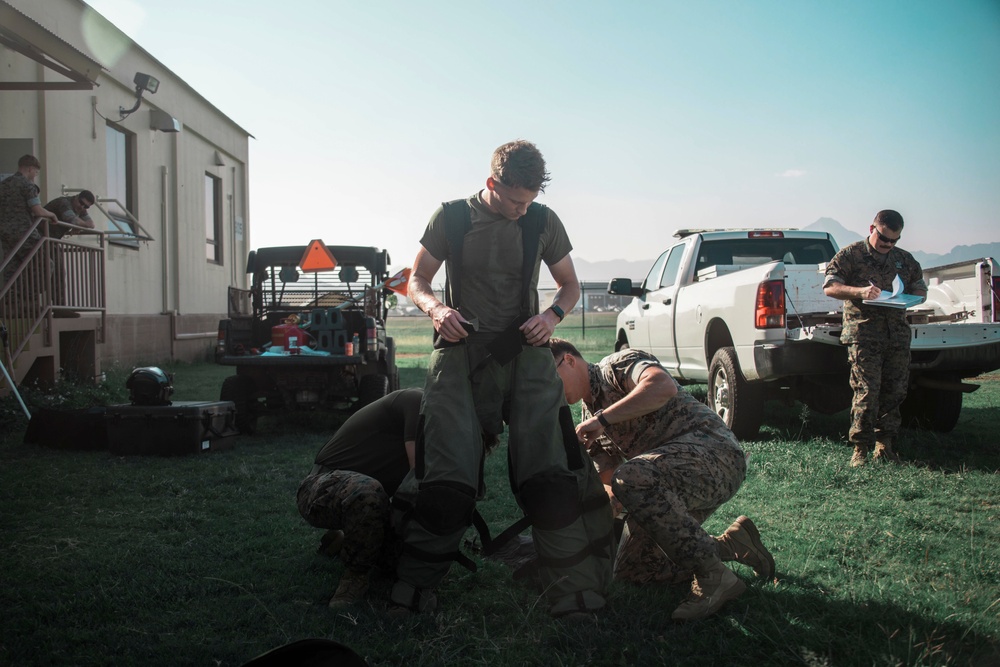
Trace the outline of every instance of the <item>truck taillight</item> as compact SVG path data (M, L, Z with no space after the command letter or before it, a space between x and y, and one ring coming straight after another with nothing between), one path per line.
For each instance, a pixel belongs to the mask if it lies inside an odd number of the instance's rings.
M755 327L759 329L780 328L785 327L785 311L784 283L780 280L773 280L760 283L757 291L755 313Z
M992 321L1000 322L1000 276L992 276Z
M370 317L365 319L367 344L366 349L369 351L373 351L377 350L377 335L375 319Z

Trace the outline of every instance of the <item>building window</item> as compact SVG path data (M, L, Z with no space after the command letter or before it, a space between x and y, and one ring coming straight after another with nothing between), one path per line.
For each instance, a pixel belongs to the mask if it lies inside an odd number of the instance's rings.
M108 225L109 242L137 247L136 230L128 214L136 216L135 187L135 135L127 132L109 123L106 127L107 181L107 199L112 200L107 203L107 211L110 217Z
M211 174L205 173L205 220L206 242L206 258L210 263L223 264L222 238L222 196L221 179Z

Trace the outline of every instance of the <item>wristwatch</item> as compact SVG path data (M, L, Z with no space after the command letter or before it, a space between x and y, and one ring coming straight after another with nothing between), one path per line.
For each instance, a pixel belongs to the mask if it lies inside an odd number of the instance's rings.
M596 411L593 416L597 419L602 426L606 429L610 427L610 424L604 416L603 413L604 411L603 408Z
M564 319L565 313L558 305L553 304L548 308L556 314L560 322Z

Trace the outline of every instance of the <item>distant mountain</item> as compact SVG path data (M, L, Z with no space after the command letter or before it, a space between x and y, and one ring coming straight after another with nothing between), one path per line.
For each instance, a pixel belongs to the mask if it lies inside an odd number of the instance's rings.
M640 260L613 259L592 262L587 260L573 257L578 276L581 281L605 283L613 278L622 277L631 278L634 283L642 282L656 257ZM929 268L984 257L991 257L1000 260L1000 243L986 243L967 246L955 246L948 254L936 254L910 250L922 267ZM840 248L864 238L859 233L849 230L836 220L824 217L800 229L827 232L833 236ZM665 247L656 250L662 251Z
M646 260L630 260L620 259L591 262L573 257L573 262L580 280L586 282L599 282L606 283L613 278L631 278L634 283L639 283L644 279L656 257Z
M863 236L846 228L837 221L833 219L824 217L807 226L800 229L811 231L820 231L830 233L841 248L854 242L862 240Z
M955 246L946 254L927 253L920 251L909 250L923 268L942 266L958 262L986 257L990 257L1000 260L1000 243L985 243L966 246ZM807 230L828 232L834 237L839 247L843 247L851 243L862 240L864 237L843 227L838 221L828 218L820 218L815 222L801 229Z

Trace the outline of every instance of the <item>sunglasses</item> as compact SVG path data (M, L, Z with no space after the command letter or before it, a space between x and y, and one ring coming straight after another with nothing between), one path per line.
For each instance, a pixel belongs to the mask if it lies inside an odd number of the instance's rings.
M883 234L872 224L872 229L876 234L880 241L891 245L895 245L900 239L900 237L892 238L888 237Z

